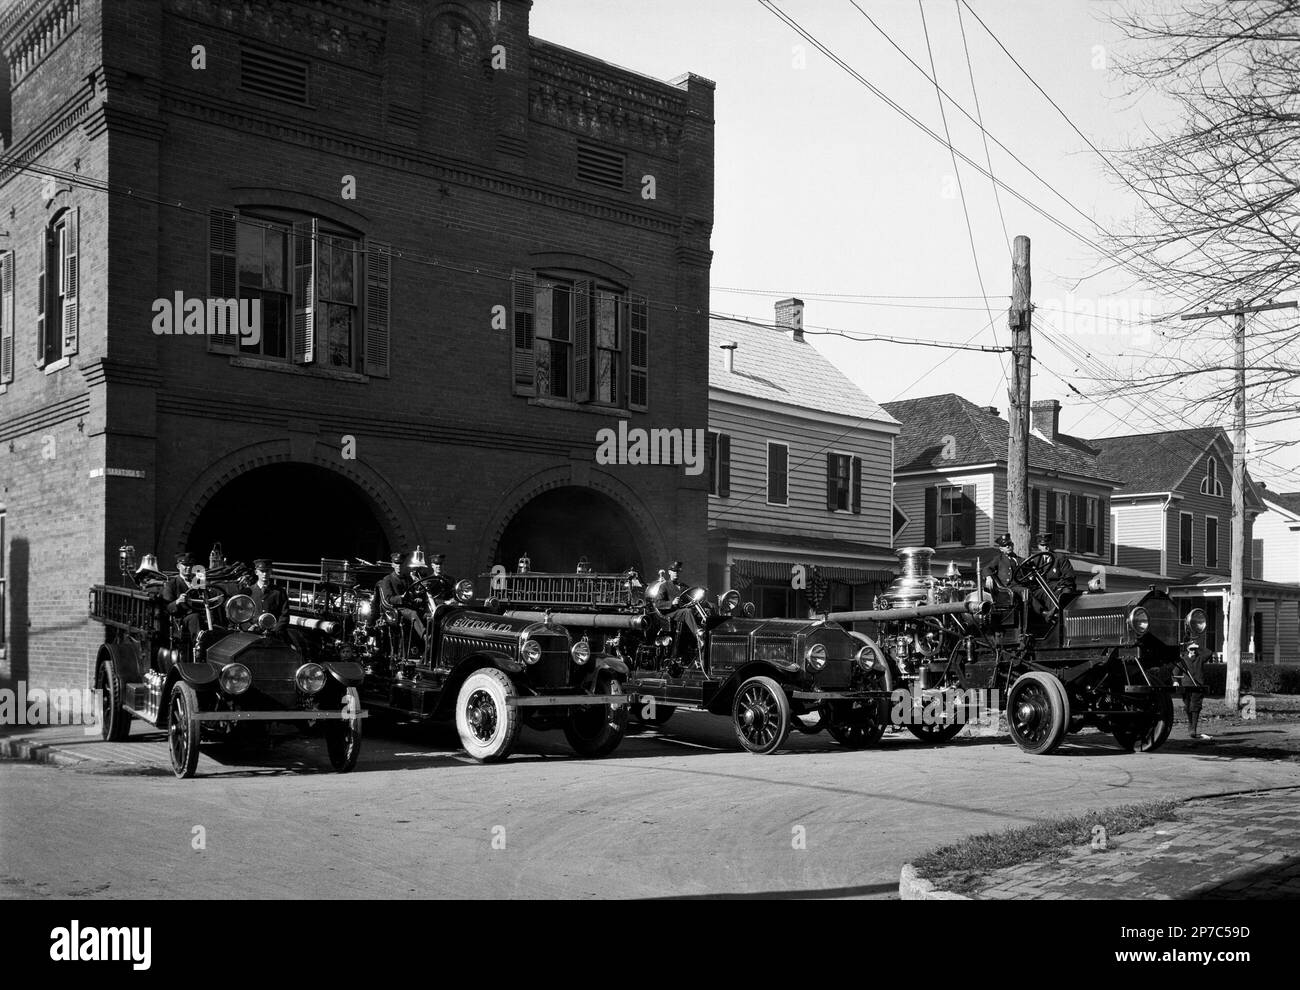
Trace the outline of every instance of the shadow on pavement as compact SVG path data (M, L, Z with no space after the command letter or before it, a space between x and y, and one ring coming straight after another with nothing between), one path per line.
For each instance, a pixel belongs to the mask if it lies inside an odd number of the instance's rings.
M1194 889L1184 897L1188 900L1300 900L1300 857L1292 857L1282 862L1268 865L1245 874L1235 874L1231 879L1209 886Z

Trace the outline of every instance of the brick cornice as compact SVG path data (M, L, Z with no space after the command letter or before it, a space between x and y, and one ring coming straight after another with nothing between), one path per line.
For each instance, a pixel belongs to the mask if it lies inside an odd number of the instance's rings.
M156 367L144 367L137 363L107 358L99 358L82 366L80 370L88 386L94 388L109 384L122 384L156 388L162 384L162 375Z
M660 214L595 202L516 175L453 161L380 140L351 135L340 137L338 133L316 128L299 120L273 116L243 106L190 91L173 90L162 95L163 112L185 116L218 126L280 140L354 159L358 159L469 187L526 200L664 234L676 234L680 219L674 214Z

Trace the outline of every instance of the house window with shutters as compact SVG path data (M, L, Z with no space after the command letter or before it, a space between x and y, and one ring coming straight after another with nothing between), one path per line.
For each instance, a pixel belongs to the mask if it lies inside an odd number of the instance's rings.
M383 377L389 374L390 247L383 243L362 238L320 218L295 218L286 214L261 214L213 211L210 216L209 249L209 298L260 303L261 333L255 344L231 335L208 334L208 347L214 352Z
M513 277L512 384L514 394L571 403L643 411L648 408L648 304L644 298L629 294L624 288L595 278L561 272L516 272Z
M730 475L730 447L731 439L728 434L712 431L708 431L706 438L706 472L709 479L709 494L723 498L730 497L729 483Z
M79 339L79 266L78 247L79 213L78 207L62 210L43 231L37 255L39 268L37 276L37 367L48 368L77 352Z
M2 252L0 256L0 390L13 381L14 373L15 307L15 257L13 252Z
M861 480L862 458L846 454L828 453L826 463L826 505L828 510L861 513Z
M788 505L788 445L769 442L767 446L767 502L771 505Z
M1179 512L1179 558L1180 564L1189 565L1193 564L1193 515L1189 513Z
M1096 554L1100 552L1098 544L1099 526L1099 503L1097 498L1085 495L1081 500L1082 510L1082 539L1076 551L1087 554Z
M941 486L926 489L926 544L933 547L958 545L973 546L976 539L976 485L960 486Z

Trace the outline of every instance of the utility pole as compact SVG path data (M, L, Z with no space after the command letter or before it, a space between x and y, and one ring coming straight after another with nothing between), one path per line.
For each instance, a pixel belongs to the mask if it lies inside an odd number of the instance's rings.
M1244 622L1244 575L1245 553L1244 501L1246 428L1246 373L1245 356L1246 314L1263 311L1296 308L1297 302L1269 303L1247 307L1239 297L1231 309L1184 314L1182 321L1234 316L1235 380L1232 493L1231 570L1225 637L1223 653L1226 666L1225 703L1235 711L1239 703L1242 641Z
M1009 386L1009 438L1007 476L1008 496L1008 528L1017 551L1024 557L1029 557L1030 528L1028 486L1028 444L1031 410L1031 289L1030 238L1019 234L1014 241L1012 265L1012 299L1007 320L1012 334L1012 376Z

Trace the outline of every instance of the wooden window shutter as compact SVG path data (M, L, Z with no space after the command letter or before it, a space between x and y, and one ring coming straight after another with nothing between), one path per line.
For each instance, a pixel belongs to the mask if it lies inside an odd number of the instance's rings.
M730 436L726 434L718 434L718 496L725 498L730 496Z
M629 370L628 405L632 411L648 411L648 364L649 350L648 345L649 329L648 300L642 296L632 296L630 300L630 313L628 343L628 366Z
M514 394L531 396L536 394L535 338L536 328L536 279L533 273L516 270L512 277L512 322L512 390Z
M931 487L925 490L925 545L931 547L936 547L938 536L938 488Z
M232 211L212 210L209 215L209 299L238 299L236 247L238 215ZM209 352L235 354L239 348L239 335L207 334L207 340ZM175 314L174 319L181 320L181 314Z
M851 464L851 476L852 492L851 509L854 514L861 514L862 508L862 468L863 462L861 457L853 456Z
M965 485L962 489L962 536L961 545L966 546L973 546L976 541L976 507L977 485Z
M595 284L590 280L579 280L574 284L573 304L574 315L573 366L573 399L578 402L590 402L591 395L593 335L595 331L596 313Z
M363 369L366 375L377 377L390 377L390 328L392 249L388 243L370 240L366 246L365 324Z
M14 373L15 282L14 271L15 255L11 252L0 257L0 385L7 384L13 381Z
M1082 548L1082 535L1084 528L1084 514L1083 497L1077 494L1071 494L1070 499L1071 525L1070 530L1070 543L1068 548L1070 552L1079 552Z
M1044 497L1046 504L1046 509L1045 524L1042 531L1054 537L1056 520L1055 515L1056 502L1055 493L1049 489L1044 491ZM1025 548L1024 552L1027 557L1029 548Z
M309 221L296 222L293 226L294 288L294 315L291 332L290 356L294 364L309 364L314 362L316 294L316 264L318 221L314 218Z
M1095 552L1099 555L1106 554L1107 546L1107 527L1109 519L1110 509L1109 500L1103 497L1098 500L1096 540Z
M64 239L65 255L59 262L64 265L64 284L61 356L67 357L77 353L79 342L79 260L78 247L79 225L79 207L74 207L66 213Z
M49 251L49 230L44 228L38 233L38 245L36 253L38 261L37 296L37 338L38 352L36 364L38 368L44 367L47 359L46 332L46 314L48 303L48 287L47 262Z
M826 506L828 510L836 510L838 501L837 494L837 455L827 453L826 458Z
M713 495L717 495L717 462L718 434L711 431L705 431L705 452L706 472L708 479L708 492Z

